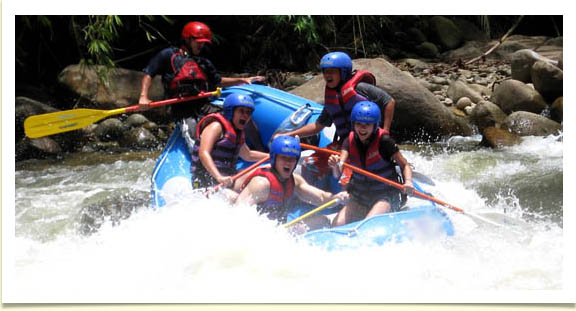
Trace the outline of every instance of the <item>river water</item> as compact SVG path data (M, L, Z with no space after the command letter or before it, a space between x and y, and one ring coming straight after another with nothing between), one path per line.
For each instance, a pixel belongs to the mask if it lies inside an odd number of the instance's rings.
M510 301L510 292L521 293L518 302L539 301L538 294L565 290L565 243L563 239L563 141L561 136L525 137L520 145L496 151L477 147L480 137L454 137L442 143L400 146L403 153L419 172L433 178L436 184L433 194L440 199L471 213L485 214L497 221L494 213L505 214L506 226L494 227L453 211L448 211L455 227L454 237L331 252L309 246L298 241L249 207L233 208L218 198L193 197L159 211L149 210L150 178L158 152L119 154L74 154L58 160L29 161L17 163L15 174L15 209L4 206L3 217L14 217L15 237L3 254L4 270L11 277L12 283L4 285L4 297L16 302L397 302L493 302Z

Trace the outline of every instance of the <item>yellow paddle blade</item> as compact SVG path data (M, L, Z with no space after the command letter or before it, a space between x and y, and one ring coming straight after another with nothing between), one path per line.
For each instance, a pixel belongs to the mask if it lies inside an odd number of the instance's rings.
M118 108L120 109L107 110L85 109L76 109L31 116L24 120L24 124L25 134L30 138L37 138L65 132L80 129L111 115L124 113L127 110L124 108Z

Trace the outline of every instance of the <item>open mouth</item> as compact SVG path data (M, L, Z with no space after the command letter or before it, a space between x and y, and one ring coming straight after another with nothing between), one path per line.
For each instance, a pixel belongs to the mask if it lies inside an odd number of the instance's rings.
M241 119L237 122L239 122L239 124L243 126L246 125L247 121L248 120Z
M283 168L282 166L282 171L287 174L290 174L291 172L291 167L289 166L284 166Z

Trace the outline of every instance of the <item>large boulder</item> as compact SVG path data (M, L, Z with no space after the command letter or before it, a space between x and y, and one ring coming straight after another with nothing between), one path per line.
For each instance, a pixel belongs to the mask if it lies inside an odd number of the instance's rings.
M505 120L507 116L498 106L491 102L487 101L481 101L473 108L469 117L470 122L478 127L479 131L482 132L485 128L492 127L500 128L501 123Z
M505 119L501 127L519 136L545 136L553 134L557 134L562 131L562 125L552 120L538 114L523 111L519 111L511 114Z
M539 93L529 86L518 80L506 80L498 85L495 89L491 97L491 101L500 107L505 113L509 114L516 111L524 111L536 113L541 113L547 106L547 104Z
M159 145L159 142L153 134L148 130L142 127L138 127L131 129L124 134L119 141L120 147L126 147L132 149L147 149L155 147Z
M532 82L532 68L534 64L538 61L543 61L553 65L558 63L550 59L544 57L532 50L528 49L522 49L515 52L511 55L511 69L512 79L528 83Z
M453 100L453 102L458 102L460 98L466 97L470 99L472 102L477 103L483 100L483 98L479 92L478 92L464 81L459 79L452 82L447 90L447 94L449 98Z
M551 119L557 122L562 123L563 121L563 97L558 97L553 103L550 107L550 113Z
M534 87L548 102L552 103L557 98L563 95L563 71L557 67L547 62L539 60L533 64L531 72L531 77Z
M42 137L40 138L31 139L29 138L25 138L21 140L16 143L15 152L15 160L18 161L29 159L38 158L52 158L62 154L62 149L59 144L55 140L50 137Z
M103 70L103 66L69 65L58 75L59 82L67 87L79 96L97 104L98 108L115 108L133 105L138 103L141 85L141 81L144 74L140 71L136 71L119 68L110 69L108 73L108 83L105 84L100 81L99 72ZM161 82L161 78L158 76L153 79L149 92L150 99L155 100L159 100L163 98L163 87Z
M107 142L112 141L116 141L124 135L124 133L127 129L125 125L119 119L115 118L109 118L99 123L97 127L94 130L94 134L100 141Z
M396 100L395 112L391 130L396 138L400 140L409 139L436 138L457 135L466 136L471 135L472 130L465 119L457 117L446 107L429 91L419 83L417 79L406 72L401 71L384 59L379 58L375 59L354 59L354 68L368 70L374 74L376 78L377 86L389 93ZM323 103L325 84L321 74L303 85L290 92L317 102Z

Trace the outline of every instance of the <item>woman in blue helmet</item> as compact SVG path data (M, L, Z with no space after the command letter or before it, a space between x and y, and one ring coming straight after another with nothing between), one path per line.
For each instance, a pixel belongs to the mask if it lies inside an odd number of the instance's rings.
M350 195L350 202L342 208L331 224L337 226L345 224L383 213L398 211L405 200L406 193L410 194L413 190L411 167L399 150L395 142L383 129L378 127L381 115L379 107L375 103L368 101L362 101L355 104L351 113L351 125L353 129L343 142L340 156L334 155L330 156L329 163L335 175L341 174L341 164L347 161L351 164L377 175L400 183L404 182L404 192L400 190L361 174L353 173L347 186L347 190ZM399 176L395 169L396 164L401 167L403 176Z
M200 120L196 128L195 141L192 153L192 162L193 184L194 188L209 187L222 182L225 187L233 186L232 176L236 174L236 164L238 156L247 161L258 161L268 155L262 152L252 150L245 144L244 128L251 119L251 115L254 109L254 102L250 96L236 93L232 93L224 100L222 112L209 114Z
M315 123L311 123L301 128L284 134L287 135L305 137L315 135L325 128L334 124L336 128L336 134L328 148L335 150L340 149L341 144L351 130L350 123L350 112L357 102L369 100L378 104L382 113L382 127L385 133L389 134L394 113L395 103L394 99L383 90L375 86L375 78L370 72L362 70L353 70L353 64L351 59L345 52L331 52L322 57L320 65L326 85L323 111ZM307 181L323 188L327 188L327 177L331 171L327 161L329 156L325 153L316 153L304 160L301 172Z
M300 143L298 139L291 136L280 135L274 139L270 148L271 165L259 168L247 177L243 184L242 189L235 203L236 205L245 204L251 205L256 204L258 212L266 215L271 219L284 223L291 207L291 203L296 196L308 203L319 205L336 198L346 202L348 195L345 191L334 195L310 185L299 175L293 173L300 157ZM329 225L329 220L326 216L314 215L303 222L311 229Z

